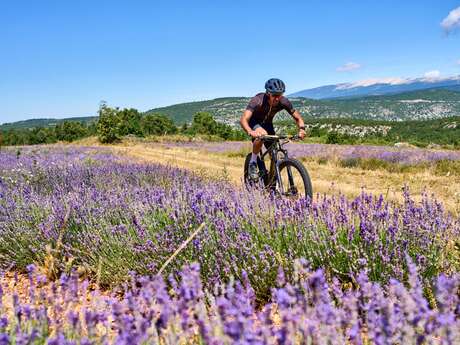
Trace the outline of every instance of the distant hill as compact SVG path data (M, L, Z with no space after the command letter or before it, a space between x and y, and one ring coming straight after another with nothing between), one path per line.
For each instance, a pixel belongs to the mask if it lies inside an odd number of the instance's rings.
M160 113L169 116L177 123L191 122L194 113L201 111L208 111L215 115L217 119L224 120L229 114L232 119L235 112L238 112L245 107L250 98L243 97L229 97L225 98L218 98L211 100L182 103L164 107L156 108L146 111L145 114Z
M303 97L315 99L347 98L354 97L359 97L375 95L384 95L421 90L437 88L445 88L453 90L460 91L460 76L445 78L417 78L413 79L389 78L380 80L376 79L366 80L353 83L344 83L332 85L328 85L315 88L298 91L290 95L290 97Z
M47 118L37 119L32 119L10 123L4 123L0 126L0 130L19 129L29 129L37 127L51 127L56 126L59 122L68 121L75 121L87 123L93 121L97 119L97 117L70 117L72 118L58 119Z
M315 118L344 118L399 121L408 120L426 120L460 115L460 92L441 88L416 91L384 96L373 96L345 99L316 100L296 97L290 99L295 107L306 117ZM233 98L221 98L209 101L184 103L163 108L150 109L147 113L163 113L169 116L178 123L190 122L194 113L198 111L206 111L212 113L218 121L235 125L250 99L246 97L235 97ZM290 118L286 112L276 115L278 119Z
M460 86L453 86L412 91L395 94L348 98L339 98L318 100L300 97L289 97L295 107L307 118L339 118L392 121L417 120L435 119L456 116L460 116ZM159 113L167 115L179 125L187 122L191 122L194 114L199 111L210 112L218 121L232 125L238 126L238 121L250 98L246 97L229 97L203 101L183 103L149 110L144 114ZM54 126L58 122L67 120L88 122L96 119L98 117L80 117L57 120L53 119L35 119L0 125L0 130L6 130L12 128L32 128L38 126ZM285 111L275 117L282 120L290 117Z

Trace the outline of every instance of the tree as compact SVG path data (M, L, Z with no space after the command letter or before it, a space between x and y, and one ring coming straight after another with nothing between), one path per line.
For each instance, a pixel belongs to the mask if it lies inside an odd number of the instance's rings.
M183 123L182 127L181 125L181 130L180 128L181 133L186 133L188 130L188 125L187 123Z
M218 130L218 125L211 114L207 112L198 112L194 115L192 124L190 130L194 134L206 134L213 135L217 134Z
M120 135L119 127L121 122L118 114L118 110L107 106L104 101L99 108L99 118L97 128L98 138L101 143L112 143L120 140L121 136Z
M11 129L9 132L10 139L9 141L9 145L28 145L29 143L29 137L28 130L17 130Z
M199 112L194 115L193 120L191 127L186 131L192 134L197 134L216 135L226 140L243 140L247 137L243 131L232 128L230 125L224 123L216 122L211 113L205 112Z
M87 124L87 130L88 136L98 135L97 134L97 129L98 121L96 120L97 121L92 121Z
M321 135L321 133L319 127L315 126L316 127L312 127L310 130L309 136L312 137L320 137Z
M70 142L84 137L89 134L87 127L83 123L74 121L64 121L57 124L55 130L55 135L57 140L65 141Z
M36 127L28 131L28 144L32 144L33 145L38 144L49 143L53 142L53 138L55 142L55 138L53 129L49 129L42 127ZM52 134L52 137L49 135Z
M216 126L216 134L222 138L226 140L228 140L232 138L233 136L233 131L232 127L226 124L221 123L217 123Z
M341 141L340 134L335 131L330 131L327 135L326 140L326 144L339 144Z
M178 130L173 121L168 117L164 115L160 114L149 114L144 116L141 120L141 125L144 135L158 135L175 134Z
M120 120L119 131L119 135L126 135L131 134L140 136L142 135L141 124L141 115L138 110L133 108L119 110L118 115Z

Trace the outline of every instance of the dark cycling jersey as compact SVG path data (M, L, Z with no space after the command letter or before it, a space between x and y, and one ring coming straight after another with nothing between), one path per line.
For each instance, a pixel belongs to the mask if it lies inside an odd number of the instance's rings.
M271 125L275 114L282 110L286 110L291 116L295 110L292 104L286 97L282 96L277 104L271 108L269 104L269 96L265 93L259 93L251 99L245 110L252 110L252 115L249 121L249 124L251 127L256 124L264 124Z

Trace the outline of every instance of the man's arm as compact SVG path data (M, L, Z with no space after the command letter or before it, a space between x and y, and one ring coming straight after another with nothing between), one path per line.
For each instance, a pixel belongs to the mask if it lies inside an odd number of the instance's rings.
M294 110L293 114L291 115L294 119L298 128L299 128L299 136L302 140L304 138L306 133L305 129L305 125L300 113L299 112L298 110ZM303 129L300 128L302 127Z
M246 109L243 113L240 119L240 124L244 131L249 135L251 135L252 130L249 125L249 120L251 117L253 112L250 110Z
M305 130L305 125L300 113L295 109L294 108L291 102L286 97L282 97L282 106L293 118L294 119L299 130L298 136L302 139L304 138L306 133Z

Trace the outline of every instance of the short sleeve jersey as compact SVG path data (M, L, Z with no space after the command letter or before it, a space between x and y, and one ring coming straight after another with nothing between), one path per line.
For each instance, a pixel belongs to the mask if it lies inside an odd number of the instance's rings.
M282 110L286 110L291 116L295 110L292 104L286 97L282 96L279 101L274 107L270 107L268 94L264 93L259 93L251 99L245 110L252 110L251 123L257 123L261 124L266 123L272 123L275 114Z

